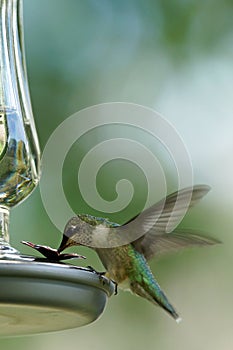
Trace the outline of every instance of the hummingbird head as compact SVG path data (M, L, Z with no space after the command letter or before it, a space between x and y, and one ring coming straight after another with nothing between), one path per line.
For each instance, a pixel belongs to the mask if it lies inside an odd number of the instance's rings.
M59 253L65 249L71 246L78 245L82 245L87 246L91 245L92 239L92 235L93 227L90 223L85 220L84 215L78 215L76 216L71 218L66 225L64 231L61 244L60 245L58 249Z

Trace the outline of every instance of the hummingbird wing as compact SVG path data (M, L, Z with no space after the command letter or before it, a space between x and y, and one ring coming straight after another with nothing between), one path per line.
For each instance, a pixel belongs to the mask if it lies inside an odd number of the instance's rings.
M214 244L219 242L211 238L205 236L201 236L196 233L189 231L183 232L174 231L186 211L200 201L209 191L211 187L204 185L196 185L196 186L183 189L168 196L129 221L120 228L123 229L125 227L136 235L136 237L144 232L146 233L132 243L136 250L143 254L147 260L148 260L158 254L175 250L186 247L205 245Z
M204 234L200 232L196 232L188 229L189 230L176 230L170 233L166 234L157 235L149 234L146 239L141 242L134 242L133 244L137 250L143 254L147 260L151 259L155 256L159 256L168 253L172 253L184 248L198 247L212 245L219 243L221 243L219 240L209 237Z

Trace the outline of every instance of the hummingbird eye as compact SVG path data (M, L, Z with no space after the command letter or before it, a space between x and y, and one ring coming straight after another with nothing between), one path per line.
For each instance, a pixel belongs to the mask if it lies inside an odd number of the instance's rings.
M65 232L65 235L70 238L71 237L75 234L78 234L79 233L79 229L78 226L74 225L72 225L68 227L67 228Z
M77 215L76 217L71 218L67 224L64 231L64 235L69 238L75 234L78 234L80 230L80 219Z

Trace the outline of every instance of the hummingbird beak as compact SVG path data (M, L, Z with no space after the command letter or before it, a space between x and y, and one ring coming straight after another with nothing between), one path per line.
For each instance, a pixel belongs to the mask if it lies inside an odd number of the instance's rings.
M65 235L63 235L62 240L58 249L57 248L58 253L60 253L69 246L68 240L69 242L69 237L68 237Z

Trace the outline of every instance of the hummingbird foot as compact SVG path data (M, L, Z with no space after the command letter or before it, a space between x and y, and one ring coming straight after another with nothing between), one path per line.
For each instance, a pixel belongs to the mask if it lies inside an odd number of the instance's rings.
M98 275L103 276L106 274L106 271L102 272L100 272L94 269L92 266L88 265L87 268L92 272Z
M104 282L103 277L104 276L106 275L106 271L102 272L99 272L93 268L93 267L89 265L89 266L86 267L92 272L98 275L99 278L101 282ZM118 293L118 286L117 282L113 281L115 280L109 279L114 283L115 287L114 295L117 295Z
M106 272L99 272L96 270L91 266L87 266L87 269L88 267L89 271L95 273L99 278L99 280L102 284L103 282L103 286L105 284L105 280L104 280L103 276L105 276Z

